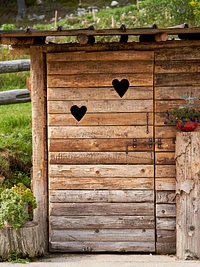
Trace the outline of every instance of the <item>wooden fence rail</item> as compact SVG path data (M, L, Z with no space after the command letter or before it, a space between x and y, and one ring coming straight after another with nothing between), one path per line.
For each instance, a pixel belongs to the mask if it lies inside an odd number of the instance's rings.
M27 89L19 89L15 90L12 90L0 92L0 105L13 104L19 103L23 103L30 102L31 100L30 95L30 91ZM28 59L24 59L26 60L18 60L4 61L0 61L0 74L4 73L8 73L17 72L26 71L30 70L30 60Z

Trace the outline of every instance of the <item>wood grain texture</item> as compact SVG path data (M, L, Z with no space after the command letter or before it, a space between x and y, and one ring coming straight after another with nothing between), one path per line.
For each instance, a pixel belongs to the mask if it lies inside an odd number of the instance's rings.
M90 216L52 216L51 215L50 220L51 229L55 229L59 230L64 229L100 229L98 228L110 229L154 229L155 225L154 220L154 216L122 216L124 217L118 216L92 216L92 221Z
M160 243L175 243L176 241L176 234L175 230L157 230L157 242Z
M79 178L77 177L83 178L87 178L91 177L92 178L102 178L100 177L107 178L111 177L116 178L122 178L126 177L133 178L135 177L139 178L149 178L154 177L154 166L152 165L125 165L127 166L121 165L67 165L58 165L54 164L56 165L50 165L49 168L49 172L50 178L62 177L69 178Z
M199 52L199 48L197 47L184 47L180 49L179 47L174 48L172 49L167 49L157 50L155 53L155 57L156 61L162 60L165 61L172 61L177 60L179 61L180 59L185 61L186 60L195 60L195 61L200 59Z
M175 217L171 218L167 217L169 218L165 218L157 217L156 220L156 227L158 231L158 229L163 230L175 230L176 228L176 219Z
M134 151L152 151L153 147L151 148L145 144L144 143L148 142L148 139L145 139L137 138L137 146L135 149L133 146L133 139L128 138L126 139L118 139L120 138L110 139L112 138L107 139L103 138L103 139L92 138L80 139L74 138L76 139L59 139L51 138L48 140L49 146L49 151L52 152L56 152L58 151L63 152L72 151L70 152L85 151L89 151L87 152L94 151L109 151L126 152L127 144L128 146L128 150L129 152ZM175 146L174 141L169 139L169 140L166 139L164 144L162 146L164 150L171 150L173 151ZM160 148L159 151L161 150Z
M149 132L147 135L147 127L145 126L90 126L92 127L86 126L78 126L80 127L72 126L64 126L62 127L49 127L48 130L48 134L49 138L59 138L57 139L69 138L73 139L74 138L81 138L79 139L86 138L101 138L105 139L106 138L110 139L111 138L146 138L153 135L153 128L151 125L149 128ZM162 131L158 131L159 136L162 136ZM172 131L175 132L175 130Z
M51 203L49 208L50 214L48 215L53 216L111 216L115 215L124 216L153 216L154 214L154 203L152 202L150 203Z
M176 244L175 242L171 243L165 243L167 242L161 243L157 242L156 245L156 253L159 254L165 255L166 254L175 254L176 252Z
M73 230L52 230L51 238L51 242L64 242L77 241L82 242L86 241L99 242L139 242L153 242L154 240L155 230L153 229L92 229L82 230L77 229Z
M89 75L98 73L101 74L110 73L125 74L130 73L130 69L134 76L135 73L152 73L153 71L153 66L152 61L130 61L129 60L128 65L126 60L119 60L121 61L116 60L114 61L110 59L107 61L102 61L101 59L94 61L91 62L89 61L82 62L80 61L51 61L47 63L47 73L48 75L52 75L59 74L57 75L79 74L85 74Z
M56 88L48 88L47 91L47 97L48 101L52 100L54 101L58 100L63 101L69 100L67 101L81 101L85 99L90 100L119 100L119 96L111 84L110 87L89 87L83 88L63 88L65 87L60 88L54 87ZM153 86L143 87L133 87L129 86L128 90L126 92L123 97L124 100L133 99L137 100L146 99L153 99Z
M189 93L187 92L192 92L194 95L198 97L200 93L199 91L199 87L197 86L192 86L188 88L188 86L172 86L172 87L165 85L167 86L157 87L156 85L155 90L155 96L156 100L180 100L180 96L185 96Z
M157 152L155 155L155 163L159 165L175 165L175 153L171 152Z
M175 174L176 170L175 165L156 165L155 170L156 179L157 178L166 178L174 177L176 176L176 172Z
M102 52L95 51L95 53L88 52L84 51L78 51L80 52L68 53L64 52L58 53L51 53L47 54L47 62L54 61L95 61L99 60L103 61L116 60L136 61L140 61L145 60L143 61L150 60L154 61L154 52L150 51L145 51L141 52L135 51L120 51L120 54L119 51L100 51Z
M189 61L183 60L182 59L175 61L156 61L155 64L155 73L180 73L181 76L182 74L183 73L193 73L200 72L200 62L196 60L197 61L191 60Z
M135 125L146 125L147 123L147 113L111 113L107 112L109 113L99 113L93 114L89 113L80 120L82 121L77 121L72 114L48 114L48 125L51 126L65 126L74 125L78 126L83 125L81 126L107 125L111 126L116 125L120 126ZM153 121L153 115L152 113L148 113L149 126L150 125L152 125Z
M193 73L182 73L180 76L180 73L175 73L157 74L155 76L155 85L158 86L167 86L165 85L172 86L197 86L199 85L200 73L195 72Z
M49 201L52 203L71 203L69 202L76 203L99 203L97 202L106 203L119 203L126 202L124 203L135 202L141 203L146 202L153 202L154 200L154 191L152 190L100 190L96 191L92 190L50 190L49 193Z
M155 243L153 242L85 242L79 242L75 241L73 242L52 242L50 245L50 250L51 252L51 248L55 253L56 251L63 252L113 252L111 251L118 252L141 252L139 251L146 252L154 252L155 250Z
M108 100L90 101L86 100L80 101L48 101L48 110L49 114L54 113L62 114L61 113L67 114L71 114L70 108L74 105L77 105L78 107L85 106L87 107L87 111L86 115L92 113L121 113L125 112L126 113L133 112L137 113L141 112L145 113L154 111L153 110L153 104L152 100L122 100L120 99L116 100Z
M173 190L169 191L156 191L156 203L162 204L169 203L175 203L176 199L175 191L171 191Z
M128 152L128 155L124 152L50 152L49 155L49 160L50 164L143 164L153 164L154 162L154 156L152 152Z
M167 216L167 218L172 217L176 217L176 205L174 204L157 204L156 207L156 216L158 217L162 217L166 218Z
M140 73L132 74L121 74L115 73L117 74L93 74L89 75L85 74L69 75L48 75L47 84L48 87L95 87L106 87L111 86L114 79L118 79L120 82L122 79L126 79L129 81L129 85L132 86L152 86L153 82L153 74L149 73L144 73L141 75ZM157 84L159 84L159 77L157 77Z
M156 178L155 182L155 186L156 190L163 190L168 191L168 190L172 191L170 190L175 190L176 184L175 177L173 178Z
M78 190L85 189L89 190L93 189L96 190L100 189L119 190L127 189L138 190L152 190L154 187L154 179L152 178L72 178L66 179L66 177L58 177L50 179L49 188L51 190L73 189ZM172 190L175 188L171 189L173 187L172 186L170 186L170 190Z
M176 108L183 107L188 103L184 100L180 100L180 99L178 100L172 100L168 101L164 100L159 100L155 102L155 112L164 112L164 113L171 109ZM199 104L200 102L199 100L194 102L197 104ZM183 97L184 97L180 91L180 98ZM198 93L197 98L199 95Z

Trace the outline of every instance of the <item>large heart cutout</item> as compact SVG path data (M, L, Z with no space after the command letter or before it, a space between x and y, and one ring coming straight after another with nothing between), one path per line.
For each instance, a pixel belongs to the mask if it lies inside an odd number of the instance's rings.
M122 98L128 89L129 87L129 81L126 79L122 79L120 82L118 79L114 79L112 82L112 84L114 88L120 97Z
M79 121L83 118L86 113L87 109L86 106L82 106L80 109L77 105L75 105L70 108L71 114L75 117L77 121Z

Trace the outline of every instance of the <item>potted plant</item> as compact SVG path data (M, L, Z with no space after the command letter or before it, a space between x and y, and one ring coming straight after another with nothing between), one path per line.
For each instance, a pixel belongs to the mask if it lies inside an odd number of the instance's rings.
M23 225L26 220L31 218L26 207L28 204L34 210L37 206L35 197L29 188L28 188L24 185L20 183L9 189L7 188L2 191L0 197L0 228L4 227L7 224L9 224L18 231L19 227Z
M167 119L164 123L164 124L171 125L176 125L178 129L179 129L182 131L192 131L196 129L197 128L200 121L200 111L195 109L194 107L190 105L185 105L187 106L171 109L167 111Z

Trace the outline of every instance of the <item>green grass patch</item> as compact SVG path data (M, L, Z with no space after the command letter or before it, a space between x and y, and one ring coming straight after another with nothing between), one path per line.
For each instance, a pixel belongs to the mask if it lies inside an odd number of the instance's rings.
M26 81L27 79L30 75L30 71L26 71L22 72L10 73L0 74L0 91L6 91L14 89L22 89L26 88Z

